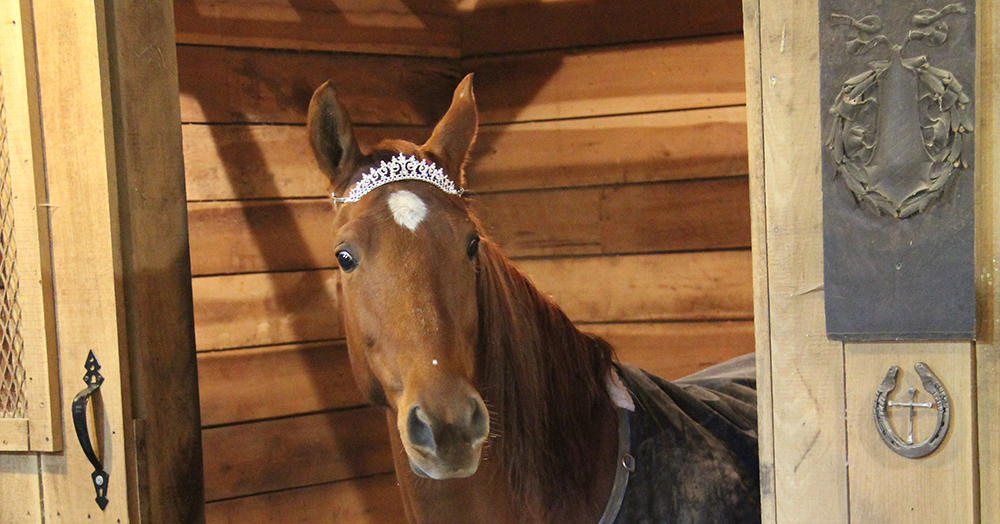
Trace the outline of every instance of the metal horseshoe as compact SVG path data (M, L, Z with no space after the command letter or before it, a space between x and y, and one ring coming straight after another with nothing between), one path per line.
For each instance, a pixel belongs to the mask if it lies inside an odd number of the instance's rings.
M894 402L888 400L889 394L895 389L899 372L897 365L890 367L876 394L873 412L878 433L885 444L893 451L902 456L913 459L921 458L932 453L941 445L947 434L950 424L951 409L950 402L943 385L925 363L916 363L915 368L924 388L933 398L933 403L925 404L916 404L913 400L916 391L911 389L911 402ZM928 440L918 444L913 443L912 431L913 409L918 408L937 408L937 421L932 434ZM909 407L911 424L909 440L905 440L899 437L889 423L887 412L889 407Z

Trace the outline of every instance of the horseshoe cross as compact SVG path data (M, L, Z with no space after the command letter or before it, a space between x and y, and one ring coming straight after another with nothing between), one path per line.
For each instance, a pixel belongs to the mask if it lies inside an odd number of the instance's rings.
M916 389L909 389L909 402L897 402L888 400L888 396L895 389L899 370L898 366L891 366L878 389L874 404L874 416L877 430L884 443L897 454L914 459L926 456L934 452L942 443L949 429L951 408L949 399L941 382L924 363L916 363L915 368L924 388L933 397L933 402L915 403ZM935 408L937 412L937 421L931 437L922 443L914 444L914 420L916 408ZM909 407L909 432L907 440L900 438L889 423L887 411L891 407Z

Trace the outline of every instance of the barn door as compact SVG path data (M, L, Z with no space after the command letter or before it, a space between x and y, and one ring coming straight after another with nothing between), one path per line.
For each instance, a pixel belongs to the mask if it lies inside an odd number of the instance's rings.
M826 129L821 129L821 109L830 107L830 100L822 99L817 0L744 0L764 523L1000 523L1000 362L997 327L1000 298L994 283L1000 278L1000 165L997 156L1000 80L996 61L997 42L1000 41L1000 4L994 0L956 3L897 2L893 6L911 5L915 16L900 19L917 25L910 37L949 14L946 25L934 25L937 32L968 26L969 17L975 15L975 82L967 82L967 91L975 90L975 184L971 170L956 176L967 202L975 199L975 299L966 294L966 302L956 309L976 311L975 338L949 342L836 341L827 336L824 297L833 290L824 287L824 183L846 183L820 172ZM906 31L873 38L884 28L875 11L891 3L856 2L858 12L833 20L844 25L844 38L855 38L855 51L866 51L866 35L872 36L871 46L908 35ZM905 205L879 217L902 221L913 215ZM923 455L910 449L937 438L936 448ZM954 194L942 196L943 206L952 204ZM819 23L830 23L831 15L820 17ZM888 266L886 277L901 269ZM835 94L845 83L830 86ZM948 433L937 435L940 424Z
M0 519L2 523L197 522L203 519L199 425L195 366L172 16L171 2L98 2L9 0L0 4L0 155L4 178L0 185L0 267L2 339L0 358Z

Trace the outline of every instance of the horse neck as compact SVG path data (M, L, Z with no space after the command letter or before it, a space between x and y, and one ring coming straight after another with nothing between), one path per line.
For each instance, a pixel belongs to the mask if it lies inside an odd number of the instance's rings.
M612 362L612 349L604 340L581 333L570 321L560 308L547 299L502 254L494 244L484 240L481 248L478 290L480 329L477 360L477 386L492 414L496 438L491 441L490 452L508 478L510 491L528 505L539 505L553 512L578 511L581 506L603 506L607 495L599 488L601 466L583 458L609 447L603 442L595 443L595 438L614 441L615 414L604 382Z

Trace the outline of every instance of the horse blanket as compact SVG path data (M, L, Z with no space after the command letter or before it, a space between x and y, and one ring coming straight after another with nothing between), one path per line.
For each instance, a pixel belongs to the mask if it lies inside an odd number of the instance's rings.
M615 524L743 524L760 522L759 469L757 432L755 357L751 354L725 362L671 383L627 364L616 364L620 379L634 400L635 411L629 413L630 431L630 452L635 462Z

